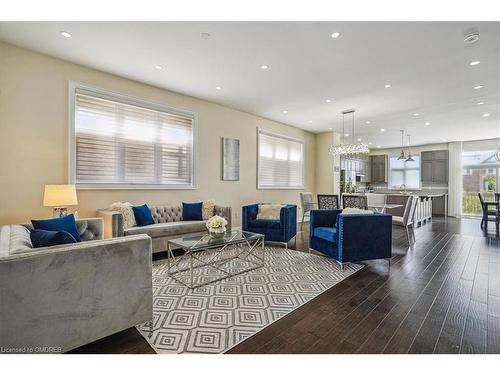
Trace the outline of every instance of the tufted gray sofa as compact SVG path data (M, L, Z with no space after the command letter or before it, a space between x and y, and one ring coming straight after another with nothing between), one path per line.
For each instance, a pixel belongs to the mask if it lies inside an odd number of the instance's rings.
M206 221L182 221L182 206L149 206L151 212L154 220L155 224L144 226L137 226L128 228L124 228L124 223L122 214L118 212L107 209L98 210L98 215L104 219L104 234L105 238L128 236L136 234L148 234L152 239L152 249L153 253L164 251L167 249L168 240L174 238L191 233L197 233L206 231ZM228 229L231 229L231 207L215 205L214 210L214 215L218 215L224 217L228 223Z
M152 319L152 282L151 239L144 234L121 238L103 240L103 222L100 218L76 221L82 239L81 243L40 248L32 248L29 231L31 225L8 225L0 227L0 346L4 353L29 352L35 353L45 350L52 352L65 352Z

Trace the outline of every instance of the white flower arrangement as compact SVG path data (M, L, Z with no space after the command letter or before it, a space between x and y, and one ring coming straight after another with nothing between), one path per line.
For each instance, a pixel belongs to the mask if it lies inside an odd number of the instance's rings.
M221 234L225 232L226 230L226 226L228 223L226 219L220 216L216 215L207 220L206 226L209 232L212 233Z

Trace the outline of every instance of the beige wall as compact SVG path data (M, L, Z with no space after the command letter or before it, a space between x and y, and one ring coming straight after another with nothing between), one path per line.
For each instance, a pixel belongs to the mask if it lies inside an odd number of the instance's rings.
M339 194L339 188L340 172L334 172L334 166L340 166L340 157L334 157L328 154L329 146L337 142L338 135L331 132L324 132L316 135L316 190L318 193Z
M411 147L411 151L413 155L423 152L427 151L448 150L448 143L441 143L439 144L433 144ZM384 155L386 154L390 156L396 156L400 154L401 148L396 147L396 148L377 149L373 149L370 151L370 155ZM407 151L407 147L405 145L405 152Z
M76 208L80 217L94 216L97 208L107 207L110 203L118 200L153 204L179 204L184 200L192 200L212 198L218 203L233 206L233 219L236 225L240 225L241 205L258 201L299 203L299 190L256 190L256 158L257 126L305 140L305 190L315 192L315 176L316 138L315 134L239 111L187 96L116 76L6 44L0 44L0 224L24 222L32 218L51 216L51 209L42 207L44 184L63 184L68 182L68 81L73 80L109 90L196 112L198 116L198 189L191 190L78 190L79 204ZM222 136L241 139L241 175L239 182L226 182L220 180L220 140Z
M462 142L463 151L493 150L497 149L500 145L500 138L494 138L490 139L476 140L470 141L466 141ZM432 144L416 146L411 148L412 154L418 154L425 151L448 150L448 143L440 143L438 144ZM388 148L386 149L379 149L371 150L370 155L380 155L385 154L393 156L399 155L401 148ZM406 146L405 149L406 152Z

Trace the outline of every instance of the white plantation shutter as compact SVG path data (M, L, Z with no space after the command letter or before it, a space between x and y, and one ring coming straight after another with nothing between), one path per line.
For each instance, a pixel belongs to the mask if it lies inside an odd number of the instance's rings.
M176 187L191 187L194 183L193 158L194 134L194 116L164 108L160 108L140 102L134 102L114 96L77 88L75 92L74 105L74 124L75 144L73 177L77 185L158 185Z
M258 140L258 188L264 189L269 188L295 188L300 189L304 187L304 177L303 164L304 160L303 151L303 143L302 141L271 133L259 129Z

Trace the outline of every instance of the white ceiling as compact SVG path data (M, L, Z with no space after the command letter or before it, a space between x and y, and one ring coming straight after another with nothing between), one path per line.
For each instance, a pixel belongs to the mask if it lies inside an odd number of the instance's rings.
M394 147L400 144L400 128L412 134L412 144L423 144L500 137L499 107L500 99L500 22L195 22L1 22L0 27L0 40L108 72L235 108L315 132L341 129L341 110L356 108L356 135L375 146ZM463 44L464 32L471 28L478 28L481 40L471 45ZM62 30L72 33L71 39L60 36ZM333 31L341 32L339 39L330 38ZM482 62L476 66L468 65L474 59ZM210 39L203 39L200 33L210 33ZM473 90L475 85L484 85L481 90ZM259 68L264 64L270 66L266 71ZM154 69L161 64L162 70Z

